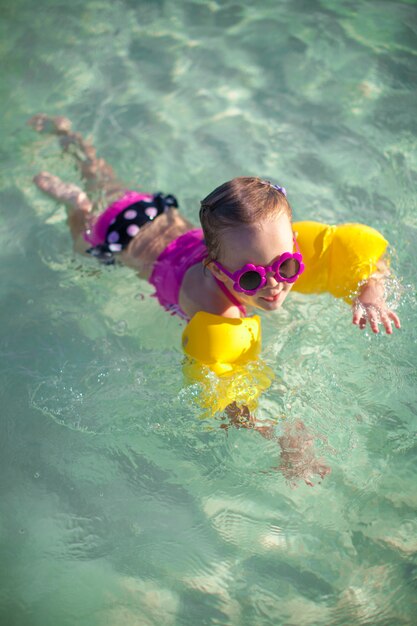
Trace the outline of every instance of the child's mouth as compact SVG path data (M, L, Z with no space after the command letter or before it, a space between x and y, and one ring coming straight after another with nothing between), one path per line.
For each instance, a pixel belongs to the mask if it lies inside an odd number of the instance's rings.
M267 302L272 303L276 302L279 298L282 292L276 293L278 294L267 296L261 296L261 299L265 300Z

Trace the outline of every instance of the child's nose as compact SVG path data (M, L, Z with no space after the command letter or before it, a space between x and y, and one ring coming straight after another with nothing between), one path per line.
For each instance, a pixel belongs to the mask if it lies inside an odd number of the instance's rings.
M268 272L266 276L266 285L269 287L275 287L278 283L278 282L275 278L275 273L273 272Z

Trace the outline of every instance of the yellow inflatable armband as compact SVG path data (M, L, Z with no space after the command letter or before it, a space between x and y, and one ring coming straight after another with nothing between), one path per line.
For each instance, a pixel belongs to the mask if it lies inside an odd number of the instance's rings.
M240 406L246 405L252 411L256 406L259 395L268 388L274 375L271 369L258 358L261 348L261 328L259 316L236 319L228 318L204 312L197 312L190 321L184 330L182 340L184 352L191 358L184 364L184 371L190 382L200 382L202 386L198 401L203 408L208 409L210 414L224 410L229 403L236 402Z
M388 242L378 231L366 225L354 223L334 226L311 221L303 221L293 223L293 229L297 234L297 242L302 253L305 266L305 270L295 283L293 289L302 293L311 293L330 292L333 296L342 298L350 304L353 295L357 290L359 283L367 278L377 270L377 263L386 250Z
M259 316L237 319L224 317L204 312L197 312L190 321L183 332L182 341L183 348L186 354L204 364L209 366L215 373L219 375L229 372L237 365L241 365L257 358L261 348L261 328Z

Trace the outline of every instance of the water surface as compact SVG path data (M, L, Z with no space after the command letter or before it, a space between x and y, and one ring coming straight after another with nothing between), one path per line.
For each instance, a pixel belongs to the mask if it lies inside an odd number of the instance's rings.
M19 626L182 625L208 624L273 626L282 625L414 624L416 610L416 502L415 480L417 312L414 273L416 262L416 3L379 0L245 1L111 2L97 1L17 0L2 9L0 53L2 57L0 219L1 424L1 623ZM41 195L30 182L33 175L45 168L68 180L78 181L71 161L60 156L55 139L35 135L24 122L37 111L70 116L76 129L88 135L130 187L176 193L186 216L196 223L199 200L221 182L238 175L261 175L286 186L296 218L333 222L363 221L379 229L391 242L393 267L398 278L389 293L404 326L390 338L353 328L348 307L326 295L309 297L294 294L278 314L263 318L264 357L277 376L260 401L258 418L276 420L277 434L300 418L314 437L316 449L333 471L319 485L294 487L274 468L280 463L277 444L247 430L220 429L220 420L203 420L195 399L198 389L184 385L180 340L182 323L158 308L149 288L124 267L103 268L73 255L62 208Z

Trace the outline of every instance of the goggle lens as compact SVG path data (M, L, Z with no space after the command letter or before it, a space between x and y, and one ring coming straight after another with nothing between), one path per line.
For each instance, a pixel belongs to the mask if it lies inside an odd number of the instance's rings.
M240 276L239 280L239 284L241 288L248 291L252 291L257 289L261 285L262 278L259 272L255 271L248 271Z
M239 286L246 291L256 291L261 284L262 278L260 273L254 269L246 272L239 277ZM288 258L279 265L278 272L281 277L287 279L291 279L299 273L300 269L300 262L294 258Z
M300 263L297 259L293 258L288 258L280 265L278 270L280 275L284 278L292 278L298 274L300 270Z

